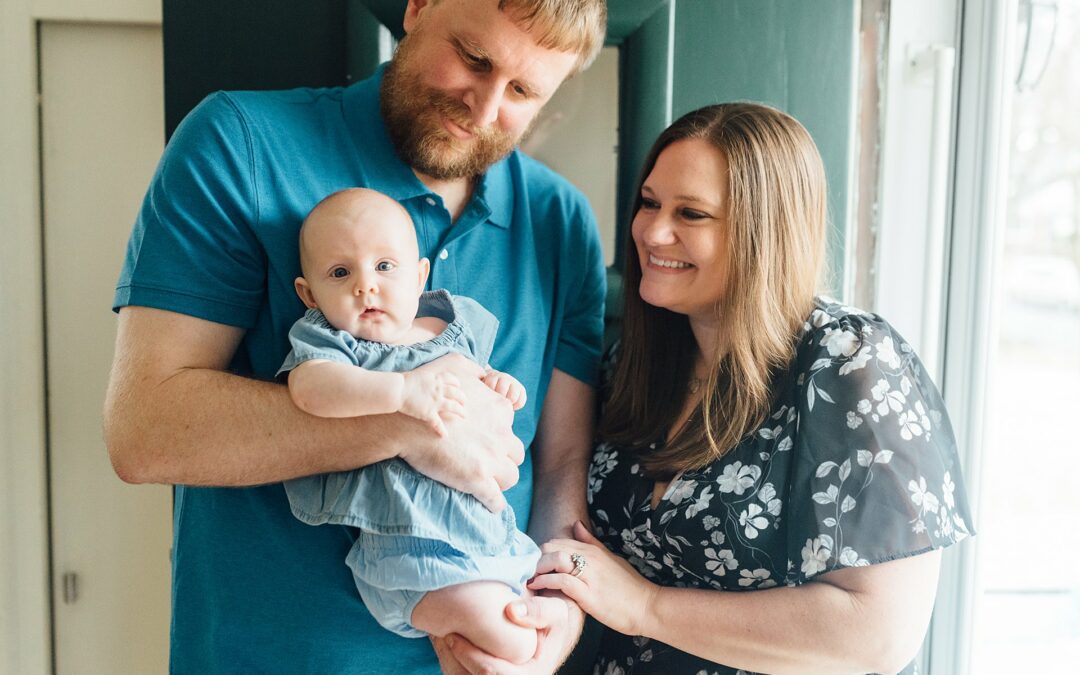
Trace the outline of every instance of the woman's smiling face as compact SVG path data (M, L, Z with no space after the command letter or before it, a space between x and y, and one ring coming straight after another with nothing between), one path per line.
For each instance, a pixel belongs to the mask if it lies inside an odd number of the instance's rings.
M674 142L662 151L642 186L640 207L633 218L632 232L642 272L639 294L648 304L686 315L693 321L715 322L717 307L727 292L731 251L728 217L728 165L723 153L706 140L691 138Z

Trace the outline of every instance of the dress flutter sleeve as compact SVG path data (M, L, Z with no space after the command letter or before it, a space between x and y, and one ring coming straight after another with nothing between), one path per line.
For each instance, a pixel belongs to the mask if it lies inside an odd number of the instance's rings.
M941 396L913 350L887 322L875 315L835 306L813 313L797 354L798 425L794 440L788 509L788 584L798 584L832 569L873 564L917 554L953 544L973 533L969 508L963 484L955 438Z
M357 342L348 332L336 329L330 324L319 309L308 309L303 316L294 323L289 332L289 338L291 349L282 365L277 372L276 377L281 378L304 362L315 360L325 360L345 363L349 365L360 365L355 351Z

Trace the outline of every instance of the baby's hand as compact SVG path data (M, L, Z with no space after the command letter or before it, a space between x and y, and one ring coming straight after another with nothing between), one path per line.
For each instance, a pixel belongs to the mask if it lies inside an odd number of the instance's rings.
M453 416L464 417L464 396L458 378L452 373L419 369L404 373L403 402L398 411L427 423L441 438L447 435L444 420Z
M511 403L514 410L519 410L525 405L527 398L526 390L523 385L512 376L507 373L489 369L484 376L483 381L489 388L503 396Z

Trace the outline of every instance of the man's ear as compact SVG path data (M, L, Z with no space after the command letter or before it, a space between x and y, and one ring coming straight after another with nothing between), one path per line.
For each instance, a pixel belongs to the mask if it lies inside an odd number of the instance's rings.
M430 272L430 261L426 258L421 258L418 264L418 294L423 292Z
M310 287L307 281L302 277L297 277L294 281L294 287L297 294L308 309L316 308L317 306Z
M432 6L432 0L408 0L403 20L403 28L406 34L411 33L417 24L422 14Z

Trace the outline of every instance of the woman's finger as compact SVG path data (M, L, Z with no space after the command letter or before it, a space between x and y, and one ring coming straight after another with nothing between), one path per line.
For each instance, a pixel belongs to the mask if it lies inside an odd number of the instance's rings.
M552 590L560 591L576 602L584 600L589 589L588 584L581 577L577 577L567 574L548 574L535 577L526 585L531 591Z

